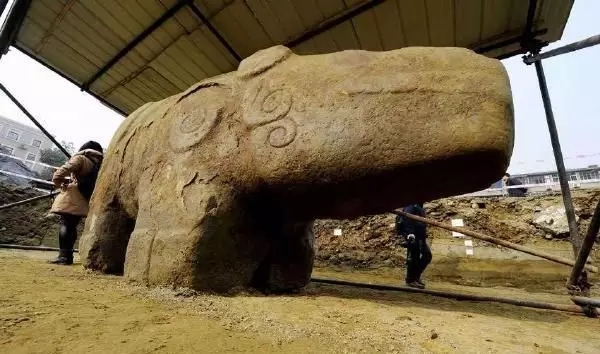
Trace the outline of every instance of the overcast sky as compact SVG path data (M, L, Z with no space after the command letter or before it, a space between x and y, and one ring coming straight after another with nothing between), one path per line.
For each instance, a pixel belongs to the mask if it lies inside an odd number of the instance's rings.
M119 115L56 74L14 49L0 59L0 80L45 127L60 140L73 141L77 147L87 140L96 140L106 146L123 118ZM577 52L545 60L544 66L567 168L583 167L600 163L600 66L600 45ZM516 123L516 141L509 172L514 173L553 170L555 166L542 103L534 67L524 65L519 56L503 61L509 73L514 97ZM548 48L556 47L594 35L600 34L600 25L597 17L600 12L600 0L576 0L561 41L555 43ZM27 124L32 123L0 92L0 114Z

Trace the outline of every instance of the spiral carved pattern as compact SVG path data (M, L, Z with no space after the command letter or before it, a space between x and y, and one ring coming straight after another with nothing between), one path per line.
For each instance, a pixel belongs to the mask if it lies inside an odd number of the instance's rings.
M272 124L269 128L268 137L268 141L271 146L277 148L285 147L295 140L297 132L297 124L290 118L281 120L276 123L278 124Z

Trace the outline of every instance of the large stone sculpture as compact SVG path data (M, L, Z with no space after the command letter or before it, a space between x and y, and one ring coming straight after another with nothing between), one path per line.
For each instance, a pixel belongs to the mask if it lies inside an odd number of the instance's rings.
M100 173L80 247L83 266L109 273L124 273L126 277L151 285L175 285L223 292L238 286L253 286L264 289L289 290L304 286L309 281L313 259L312 221L316 218L346 218L389 211L410 202L429 200L485 188L504 174L513 146L513 109L508 77L500 62L460 48L409 48L386 52L349 51L300 57L281 45L260 51L241 62L239 70L202 81L180 94L141 107L126 119L113 138Z

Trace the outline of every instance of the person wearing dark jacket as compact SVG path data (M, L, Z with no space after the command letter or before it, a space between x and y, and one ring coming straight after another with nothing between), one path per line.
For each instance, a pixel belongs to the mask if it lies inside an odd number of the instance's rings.
M54 185L61 190L54 202L49 213L60 216L61 225L59 231L59 257L49 263L67 265L73 264L73 249L77 236L77 227L81 219L87 215L89 208L89 200L93 191L99 169L103 159L103 150L100 144L91 140L82 146L79 151L54 173L53 180Z
M503 181L506 186L509 187L514 186L518 186L522 185L522 182L518 179L514 177L511 177L510 174L506 173L503 177ZM519 188L508 188L508 193L509 197L525 197L527 192L527 189L523 187Z
M424 289L425 285L421 279L422 274L432 259L432 255L429 247L426 241L427 237L427 233L426 224L398 215L396 218L396 230L397 234L403 236L406 241L405 245L407 249L407 260L406 285L412 287ZM419 216L425 217L425 211L422 203L409 205L403 208L403 212Z

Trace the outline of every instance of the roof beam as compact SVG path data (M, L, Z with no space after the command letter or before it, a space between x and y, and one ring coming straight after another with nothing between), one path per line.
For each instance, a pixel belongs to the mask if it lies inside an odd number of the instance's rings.
M11 7L4 23L0 31L0 57L5 54L6 54L9 48L13 43L18 33L25 18L32 0L15 0ZM2 4L4 8L8 4L7 3Z
M523 40L523 36L512 37L492 44L475 48L474 51L480 54L482 54L493 50L498 49L514 44L521 43ZM547 29L541 29L531 33L531 39L539 35L543 35L547 33Z
M534 22L537 9L538 0L529 0L528 6L528 10L526 19L526 23L522 34L522 38L520 42L520 46L525 49L525 51L535 52L539 52L541 48L548 44L535 38L536 36L533 31L534 27Z
M210 22L208 19L195 4L192 0L188 5L191 10L198 18L202 24L206 25L209 30L226 49L239 63L242 59L242 58L225 39L219 32Z
M386 0L368 0L350 8L322 22L313 28L288 41L284 46L293 47L302 43L338 25L359 15L384 2Z
M137 36L120 51L90 78L86 82L82 84L81 89L87 91L94 82L96 81L105 73L124 57L140 43L150 35L164 23L176 14L181 9L185 6L193 2L193 0L180 0L170 8L160 17L147 28Z
M61 71L38 56L32 53L26 48L22 47L16 42L13 47L15 48L35 61L39 63L45 67L76 86L80 87L80 84L72 78ZM109 108L113 110L123 116L127 116L129 114L110 102L105 98L89 90L83 90L87 93L96 99Z

